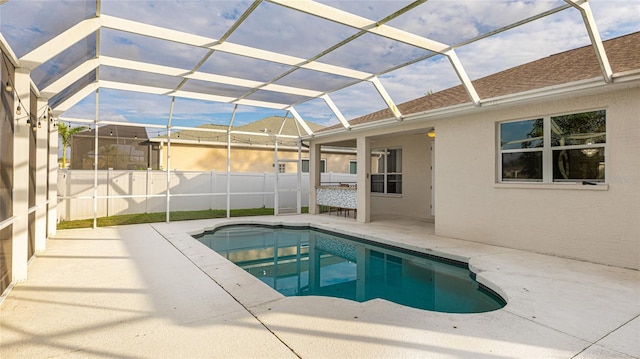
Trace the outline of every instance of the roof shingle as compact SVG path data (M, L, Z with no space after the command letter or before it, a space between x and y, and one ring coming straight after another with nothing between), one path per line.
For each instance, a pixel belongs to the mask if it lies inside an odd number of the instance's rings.
M602 75L593 47L591 45L559 53L528 63L515 67L472 81L475 88L481 99L488 99L552 86L601 77ZM632 70L640 69L640 32L636 32L603 42L604 47L614 74ZM418 98L397 106L404 116L426 111L444 108L471 102L469 97L462 84L454 87ZM391 118L394 116L388 108L350 120L350 125L357 125ZM333 129L341 126L337 125L326 128L325 130Z

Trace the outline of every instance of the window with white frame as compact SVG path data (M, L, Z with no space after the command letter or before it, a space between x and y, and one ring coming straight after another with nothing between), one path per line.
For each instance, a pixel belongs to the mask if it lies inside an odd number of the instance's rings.
M605 182L606 110L588 112L546 117L535 119L503 122L499 124L499 150L500 182L541 182L545 183L556 182Z
M302 159L302 170L300 170L304 173L308 173L309 171L310 165L310 161L307 159ZM320 171L321 173L325 173L326 171L326 159L321 159L320 167Z
M349 163L349 173L352 174L357 174L357 161L355 160L350 160Z
M388 149L379 149L371 151L371 193L402 194L402 149L398 148Z
M286 164L282 163L279 163L278 166L278 173L286 173Z

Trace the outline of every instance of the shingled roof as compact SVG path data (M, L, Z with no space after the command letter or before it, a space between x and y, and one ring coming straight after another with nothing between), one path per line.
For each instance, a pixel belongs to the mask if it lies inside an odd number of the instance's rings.
M493 74L473 81L474 86L481 99L486 99L515 94L547 87L602 77L602 73L592 46L586 46L556 54ZM632 70L640 69L640 31L603 42L604 47L614 74ZM472 102L462 84L454 87L418 98L397 106L403 115L408 115ZM394 117L390 110L385 109L350 120L351 126L388 119ZM324 129L328 130L340 127L340 124Z

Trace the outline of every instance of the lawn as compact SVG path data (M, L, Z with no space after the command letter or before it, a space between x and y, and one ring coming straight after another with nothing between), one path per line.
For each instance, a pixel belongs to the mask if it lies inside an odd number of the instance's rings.
M99 227L146 223L163 222L166 220L166 212L156 212L154 213L145 213L104 217L97 218L97 226ZM199 211L179 211L170 213L170 221L194 220L199 219L226 218L227 210L201 210ZM250 209L233 209L229 212L231 217L274 215L274 208L252 208ZM89 228L93 227L93 219L83 219L85 220L63 221L57 224L57 229ZM302 213L308 213L308 207L302 207Z

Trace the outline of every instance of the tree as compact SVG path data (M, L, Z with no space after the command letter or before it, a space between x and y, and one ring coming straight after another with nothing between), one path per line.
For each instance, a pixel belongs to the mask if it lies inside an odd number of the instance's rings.
M66 168L66 156L68 147L70 147L70 142L72 135L73 135L86 129L87 128L82 126L73 128L69 127L61 121L58 125L58 133L61 140L62 148L63 148L62 155L62 168Z

